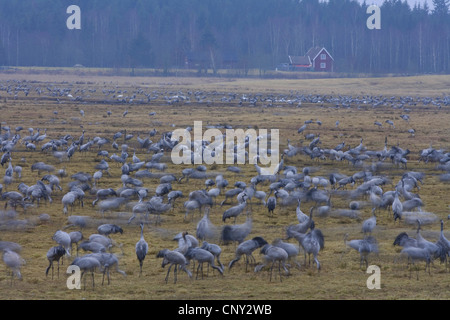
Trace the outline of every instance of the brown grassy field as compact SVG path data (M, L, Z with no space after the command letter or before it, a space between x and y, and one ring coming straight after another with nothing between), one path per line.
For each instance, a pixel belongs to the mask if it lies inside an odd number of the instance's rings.
M10 86L12 92L0 91L1 127L23 126L22 138L28 134L27 128L46 130L47 138L44 142L69 134L77 139L85 129L85 141L97 136L111 138L113 134L124 129L135 136L126 142L141 160L149 161L152 154L137 147L136 135L143 137L154 128L160 133L193 125L194 120L207 124L229 124L236 128L280 129L280 150L286 149L288 139L294 144L306 143L297 130L306 120L322 120L322 126L312 125L306 131L320 135L322 148L332 148L343 141L352 146L358 145L362 137L368 150L382 150L387 136L389 146L395 145L411 149L407 170L424 172L426 177L418 192L425 205L423 209L445 220L449 213L447 196L450 186L441 182L434 163L418 162L418 151L431 145L437 149L448 149L450 143L449 108L419 104L409 107L410 123L399 118L405 111L390 105L375 107L364 105L345 108L326 103L306 103L298 108L282 101L271 106L261 102L251 106L222 102L221 98L230 92L241 94L287 94L291 93L364 96L369 95L439 97L449 94L450 76L431 76L400 78L306 80L267 80L171 78L86 77L73 75L1 74L0 79L3 88ZM449 275L443 264L435 260L429 276L424 270L424 264L420 262L419 279L410 276L404 260L395 261L401 249L392 245L396 235L403 231L415 236L415 226L393 220L391 213L383 210L378 213L377 228L374 233L379 243L379 256L370 256L369 263L381 268L381 289L370 291L365 283L370 275L359 267L359 254L353 250L342 256L345 249L343 238L347 232L351 239L363 237L360 229L361 221L371 215L370 207L363 209L361 219L315 217L316 228L321 229L325 236L325 249L318 254L323 268L318 272L314 266L291 267L290 274L280 282L277 275L270 283L267 270L256 273L246 270L243 258L229 271L226 266L224 276L210 270L206 279L190 279L181 271L178 276L178 282L174 285L172 272L167 284L163 281L168 268L163 269L155 253L164 248L174 249L178 244L171 239L177 232L184 231L194 234L201 214L196 213L185 222L182 204L190 191L204 188L204 180L191 180L173 184L173 189L182 191L185 197L176 203L174 210L162 215L161 225L147 224L144 234L150 249L140 278L134 247L140 236L139 223L125 224L132 210L125 206L118 212L107 213L103 216L91 204L95 196L87 192L84 207L76 206L68 214L91 216L98 223L108 221L121 223L124 233L111 235L115 242L122 244L123 253L117 248L112 249L120 258L120 267L128 276L112 272L110 285L102 285L100 272L95 275L95 290L88 277L86 290L69 290L66 285L66 269L72 258L65 258L58 277L45 276L47 250L56 244L52 239L53 233L67 224L67 218L62 211L61 197L67 192L71 174L82 171L93 174L95 165L100 161L96 145L87 153L78 152L68 161L60 162L48 152L41 152L39 143L36 151L28 151L20 140L12 154L12 164L23 166L22 178L15 177L12 185L3 185L3 192L15 190L20 182L32 185L46 173L31 172L31 165L39 160L51 164L57 169L65 168L69 175L60 181L64 191L54 190L52 203L42 203L25 211L18 207L16 219L22 221L12 226L3 221L1 225L0 240L17 242L23 247L21 255L27 263L21 269L23 280L10 284L10 277L4 264L0 264L0 299L63 300L93 299L130 300L144 299L203 300L309 300L359 299L368 300L399 299L449 299L448 283ZM284 236L285 227L296 222L295 207L277 208L274 217L269 217L266 208L254 202L250 209L254 227L249 237L262 236L269 242ZM349 174L362 170L343 162L311 159L303 154L284 159L286 165L317 168L313 175L327 176L333 171ZM145 104L122 104L105 102L102 89L114 89L128 95L138 91L159 92L159 97ZM236 175L226 170L226 166L214 165L207 170L213 174L222 173L232 185L237 181L249 182L256 172L252 165L242 165L242 175ZM192 102L169 105L161 98L191 91L203 91L210 101L203 103ZM122 187L120 166L109 160L111 176L104 176L99 183L99 188L111 187L117 189ZM59 104L46 87L71 88L74 97L77 89L83 90L84 102L77 102L62 96ZM210 218L216 226L223 227L222 213L230 204L212 207ZM423 227L422 236L434 241L439 237L439 221ZM389 165L379 173L385 175L395 184L405 171ZM227 266L234 256L235 245L224 245L221 260ZM166 171L179 177L185 165L173 165L168 154L162 160L169 165ZM43 89L40 95L32 89L27 97L20 90L14 99L14 88L25 86ZM142 179L151 196L159 183L159 179ZM338 196L332 200L334 208L348 208L348 199ZM97 232L94 224L82 230L85 237ZM50 222L39 221L37 217L44 212L50 215ZM313 203L302 203L302 211L308 212ZM383 122L388 119L395 121L395 129ZM112 154L116 151L108 143L104 148ZM410 127L417 131L414 138L407 131ZM382 130L374 125L375 120L384 124ZM263 260L258 251L254 255L258 262ZM394 185L385 185L384 191L393 190ZM236 223L244 223L245 217L239 216ZM258 188L268 191L267 183ZM4 174L7 164L0 171ZM223 201L223 194L216 201ZM121 116L128 109L126 117Z

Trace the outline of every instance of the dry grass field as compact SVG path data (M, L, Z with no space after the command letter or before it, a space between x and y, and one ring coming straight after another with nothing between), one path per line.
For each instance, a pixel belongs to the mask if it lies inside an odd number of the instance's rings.
M419 263L418 280L414 271L411 277L405 260L398 259L401 248L392 245L396 236L405 230L410 236L416 236L416 226L394 219L389 211L381 209L377 215L377 226L373 234L379 243L379 254L369 256L369 264L380 266L382 288L370 290L367 286L368 273L359 266L359 254L353 250L345 254L344 235L348 233L350 239L362 238L361 221L371 216L371 206L363 208L359 219L332 216L314 217L315 225L325 235L325 246L318 256L322 266L319 272L314 265L291 266L289 275L280 279L274 268L274 278L270 282L267 268L255 274L252 267L246 272L243 258L229 271L227 265L234 258L235 244L222 245L221 260L226 267L223 276L212 270L203 279L189 278L182 270L178 275L178 282L174 284L172 272L167 285L164 280L167 270L156 255L160 249L178 247L172 236L182 231L195 235L197 222L204 215L196 212L185 221L183 203L191 191L205 188L204 180L192 179L173 183L172 188L183 192L184 198L176 200L173 210L161 215L161 224L155 225L152 215L143 233L150 247L140 275L134 246L140 237L139 217L127 225L131 212L130 205L102 215L92 203L96 196L87 190L83 207L76 205L64 216L61 198L67 191L72 174L79 172L94 173L102 157L97 155L99 148L94 144L88 152L76 152L70 160L59 161L48 151L41 151L42 144L69 134L76 140L84 131L85 142L98 136L107 138L111 141L102 148L112 154L121 152L112 148L112 135L122 130L135 136L129 140L117 139L119 146L125 142L129 147L130 160L134 150L142 161L149 161L153 153L138 147L137 136L144 137L153 129L157 130L154 141L165 132L194 125L194 121L203 121L204 125L228 124L235 128L280 129L280 150L286 149L288 138L293 145L308 145L304 133L320 134L321 148L333 148L343 141L349 146L356 147L362 138L366 150L383 150L386 136L388 145L410 150L407 170L425 172L425 179L416 192L424 202L423 211L435 213L439 220L423 226L422 235L431 241L438 241L440 229L439 219L444 219L446 236L450 239L449 200L450 185L440 181L436 163L418 162L419 151L432 145L435 149L448 149L450 145L450 120L449 107L423 103L422 97L440 98L450 95L450 76L433 76L394 78L310 80L278 80L98 77L92 76L29 74L0 74L0 120L3 128L21 126L20 139L12 151L12 166L20 165L23 169L21 179L15 175L12 183L3 187L3 192L16 191L20 182L32 186L46 174L31 170L31 164L41 161L54 166L55 170L65 169L68 175L61 180L62 191L54 189L51 203L42 202L24 210L19 206L14 218L5 218L5 200L1 200L0 240L18 242L22 247L21 256L27 263L21 268L22 280L14 279L13 283L4 262L0 263L0 299L53 300L109 299L114 300L310 300L360 299L364 300L405 299L449 299L449 273L439 260L434 260L430 274L425 272L423 262ZM125 277L116 272L111 272L111 283L102 285L102 273L95 273L95 289L87 276L86 290L69 290L66 285L66 270L73 257L66 257L58 275L45 277L47 249L57 244L52 240L52 234L66 226L70 215L90 216L93 223L82 230L85 237L97 232L97 224L110 222L121 225L124 233L111 235L112 239L122 247L111 249L119 258L119 267L127 273ZM249 210L254 224L249 238L260 235L269 242L285 236L285 227L296 223L295 206L285 207L277 206L274 217L268 217L267 208L253 200ZM296 166L300 172L305 167L315 168L310 175L328 177L332 171L349 175L367 168L353 166L345 161L320 160L299 154L284 158L285 165ZM370 103L352 103L348 106L329 102L305 103L299 106L277 98L296 95L345 96L361 99L371 96L386 97L387 102L375 107ZM220 172L230 183L228 189L237 181L249 182L257 173L253 165L245 164L240 175L226 171L227 165L211 165L207 171L213 177ZM98 183L97 188L121 188L121 166L108 158L111 176L104 175ZM385 165L376 173L387 177L392 183L383 186L383 191L392 190L405 171L386 160ZM36 145L36 151L27 150L22 139L28 135L28 128L46 130L47 138ZM219 229L233 221L222 222L222 212L237 202L234 197L228 204L213 206L209 217ZM167 151L162 160L169 167L164 171L180 177L182 169L193 166L173 164ZM272 102L259 101L254 105L237 103L242 95L274 97ZM350 199L337 193L332 199L333 209L347 209ZM168 104L163 97L190 94L191 102ZM418 103L401 106L391 103L392 97L410 97ZM69 88L73 97L81 96L81 101L75 101L65 95L57 97L51 94L57 89ZM145 178L143 182L152 197L160 180ZM303 134L296 131L307 120L320 120L323 125L311 124ZM116 102L119 94L129 97L136 94L133 104ZM306 214L314 203L302 201L301 208ZM229 103L221 99L233 92L238 98ZM116 98L106 97L102 90L115 90ZM41 213L48 213L50 221L38 220ZM269 191L268 183L256 186L258 190ZM205 97L201 103L193 97L196 92ZM254 254L258 263L263 259L258 249ZM243 214L237 218L237 225L246 221ZM389 119L395 122L395 129L384 122ZM2 178L8 166L7 162L0 170ZM142 93L148 93L153 97L149 103ZM406 131L411 128L416 130L414 138ZM409 113L409 123L399 116ZM374 121L382 122L383 129L374 125ZM23 88L30 88L29 94L25 96ZM224 199L223 193L217 200L218 204ZM303 253L297 258L303 263ZM371 159L363 165L370 167ZM66 231L78 230L70 226Z

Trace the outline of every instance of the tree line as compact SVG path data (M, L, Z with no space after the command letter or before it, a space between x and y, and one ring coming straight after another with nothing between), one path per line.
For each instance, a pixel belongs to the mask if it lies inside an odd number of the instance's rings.
M449 0L433 0L433 11L426 5L410 7L405 0L385 0L380 7L382 28L370 30L365 23L370 15L365 11L369 5L352 0L182 0L62 0L58 1L46 0L0 0L0 66L39 66L62 67L80 64L88 67L109 68L157 68L167 71L187 67L220 69L225 68L269 70L288 60L288 55L303 55L313 46L324 46L335 59L335 72L383 73L450 73L450 23ZM81 10L81 30L71 30L66 27L66 21L70 15L65 11L69 5L77 5Z

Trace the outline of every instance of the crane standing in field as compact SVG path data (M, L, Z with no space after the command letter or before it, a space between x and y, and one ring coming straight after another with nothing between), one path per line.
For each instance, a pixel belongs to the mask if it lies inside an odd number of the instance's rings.
M159 251L157 255L158 258L163 258L162 266L163 268L168 264L170 264L165 278L165 282L167 283L172 266L174 266L174 283L178 282L177 281L177 272L179 268L184 271L188 274L189 278L192 278L192 273L186 268L187 264L187 261L185 257L181 252L174 250L173 251L166 249L162 249L164 250Z
M225 222L227 218L228 219L234 217L234 223L236 222L236 218L243 212L247 205L246 199L244 199L244 200L242 203L228 209L223 213L222 221Z
M58 274L58 279L59 277L59 263L60 259L64 256L66 252L63 246L59 245L60 246L55 246L50 248L47 253L47 258L49 262L49 265L46 270L46 276L48 276L49 269L51 268L52 270L52 281L53 279L54 272L53 262L57 261L58 270L57 268Z
M241 256L245 254L246 260L246 270L247 272L247 267L251 259L253 262L257 262L252 254L255 250L267 244L267 241L265 240L261 237L254 237L253 239L245 241L239 244L236 250L235 257L229 264L228 268L231 269L234 264L235 263L240 260Z
M212 223L209 218L210 208L206 206L204 215L202 219L198 222L196 231L196 235L199 240L204 240L214 238L216 234L216 228Z
M71 252L70 254L71 248L71 239L69 234L61 230L57 230L59 231L56 231L52 238L52 239L64 248L68 256L71 256Z
M309 225L310 231L306 234L298 232L292 229L288 229L287 232L288 237L294 237L298 241L300 246L303 247L304 251L305 262L306 264L306 253L309 257L312 253L314 257L314 262L316 263L318 271L321 269L321 265L318 259L318 252L324 248L324 237L322 231L319 229L315 229L315 224L312 218L312 207L310 213L310 218ZM309 258L309 264L311 261Z
M74 260L71 265L75 265L79 267L82 272L81 271L80 282L86 272L90 272L91 274L92 280L92 284L93 288L95 287L94 272L94 271L98 269L99 270L101 269L101 265L98 259L92 257L86 256L87 257L82 256L84 257L79 257ZM84 278L84 290L86 290L86 278Z
M268 209L269 216L273 216L275 207L276 207L277 202L276 197L272 196L270 197L269 197L267 202L266 205Z
M144 260L148 252L148 243L145 241L143 233L144 228L144 224L142 223L140 224L141 230L141 235L140 240L136 243L135 250L138 260L139 260L140 270L139 276L141 276L142 272L142 268Z
M260 271L266 264L271 262L270 273L270 282L272 278L273 267L277 261L279 265L278 267L280 282L282 282L281 271L281 265L285 271L285 274L288 275L289 271L286 266L286 262L288 258L288 254L283 248L274 246L269 244L267 244L261 249L260 253L264 254L264 258L266 263L259 265L255 267L255 272Z
M359 239L347 240L348 238L348 234L346 234L344 238L344 243L347 248L351 248L359 252L360 254L360 267L361 269L363 263L365 263L367 269L368 265L368 255L371 253L378 253L378 246L376 241L374 237L370 236L366 237L363 239ZM342 256L345 253L343 252Z
M370 235L376 226L376 221L377 223L375 212L375 208L373 208L372 211L372 216L369 218L363 221L362 228L362 232L363 232L365 236L368 232Z
M25 260L16 252L9 249L7 249L3 251L3 260L6 266L11 269L11 285L12 287L14 276L15 276L20 280L22 280L22 276L20 270L21 266L25 264Z

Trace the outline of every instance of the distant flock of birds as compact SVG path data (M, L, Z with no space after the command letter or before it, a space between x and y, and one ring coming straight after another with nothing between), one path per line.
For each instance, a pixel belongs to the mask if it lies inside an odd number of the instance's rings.
M414 238L403 232L396 237L392 244L402 246L401 255L407 256L411 270L416 261L424 261L430 273L430 263L437 259L446 264L450 251L450 243L444 236L444 221L432 213L423 211L424 203L418 192L425 179L425 173L406 170L410 150L398 146L388 146L388 140L384 140L384 149L368 150L361 137L360 144L351 148L344 141L335 147L323 148L320 135L304 135L308 144L292 145L290 139L282 153L280 164L273 175L261 175L261 168L254 162L255 174L249 181L237 181L231 186L223 173L211 172L203 165L193 166L174 173L165 173L168 166L163 160L178 143L169 132L160 133L154 128L144 139L121 130L110 137L85 137L85 128L79 137L68 135L53 137L47 136L47 130L28 128L28 135L22 136L24 128L20 126L13 129L3 124L0 134L1 152L0 165L6 169L0 191L5 210L0 213L0 227L5 228L18 223L16 210L19 206L25 211L31 207L39 208L41 200L52 204L55 190L63 193L61 198L62 214L67 215L68 227L75 226L81 230L67 233L62 229L55 232L52 238L57 244L47 251L48 266L44 273L53 272L55 262L59 266L59 261L66 256L73 257L71 264L79 267L86 282L86 273L91 274L94 287L94 272L100 270L110 283L110 269L127 276L119 267L119 256L110 252L114 248L124 249L113 241L110 235L123 232L122 224L129 225L136 220L140 227L140 237L135 246L135 252L141 276L149 247L144 237L144 229L152 215L156 224L162 224L161 216L173 209L176 200L185 196L180 190L173 190L177 183L194 179L204 181L205 187L191 191L183 205L186 219L197 211L204 214L197 224L195 236L183 230L173 238L178 242L178 247L161 249L155 257L162 259L162 268L167 266L166 283L173 267L174 283L180 269L192 279L194 271L203 278L203 263L224 275L225 267L220 260L221 246L236 242L235 257L228 265L229 270L244 256L246 272L251 264L255 273L268 268L271 281L274 267L278 265L279 280L290 273L290 267L303 265L296 258L303 250L305 265L307 257L321 271L319 253L324 249L325 238L312 216L361 218L363 208L371 208L372 216L364 220L361 227L364 238L350 240L347 233L344 238L345 247L356 250L360 255L360 267L367 267L369 254L378 253L379 246L373 232L376 228L376 214L381 210L391 211L393 222L400 220L418 227ZM20 181L24 173L15 155L26 155L24 151L45 153L61 164L82 153L95 152L100 159L92 169L93 173L79 172L70 174L72 180L65 189L60 184L60 179L69 175L66 171L44 162L33 163L30 169L44 175L32 187L20 182L16 191L8 191L15 181ZM260 235L248 238L252 231L253 217L251 213L254 201L267 208L267 214L272 217L278 208L295 208L296 216L295 223L285 227L284 234L270 243ZM355 104L376 106L390 104L397 108L418 103L436 105L440 108L449 104L449 97L418 101L404 96L400 102L393 98L367 97L358 100L349 97L329 98L309 95L288 100L299 107L304 102L340 105L345 108ZM101 223L96 232L85 239L82 229L96 223L94 217L70 214L77 205L83 207L86 193L96 196L92 205L97 207L103 218L106 212L114 212L125 206L131 214L119 223ZM335 171L325 176L314 175L318 168L312 167L299 168L284 163L294 156L305 156L318 161L347 162L352 170L357 169L353 175L346 175ZM16 242L0 241L4 264L11 270L11 285L14 277L21 278L20 268L26 263L20 255L22 247ZM443 182L450 176L450 153L430 147L419 151L419 161L438 164L437 168L448 172L440 177ZM111 176L110 164L121 166L120 188L99 187L104 174ZM220 208L228 202L236 202L222 213L223 228L214 225L209 218L210 209L218 205L216 201L221 196ZM424 239L420 231L424 224L431 224L440 220L441 226L440 238L435 242ZM262 103L274 104L288 101L281 97L256 97L241 96L239 105ZM178 93L166 99L167 103L188 102L195 95L197 103L207 100L206 93L198 92L185 96ZM57 97L69 96L70 90L48 87L35 89L38 94ZM396 184L379 172L392 167L405 170ZM14 83L0 88L10 95L29 90L28 84ZM297 130L297 134L306 134L309 125L323 125L319 120L308 120ZM334 197L348 200L348 208L336 208L331 202ZM141 90L126 98L121 90L120 97L130 103L140 101L136 94L144 94ZM159 180L152 195L143 179ZM150 153L150 161L141 161L136 154L136 149ZM225 171L237 179L241 168L230 165ZM253 254L258 248L263 256L263 263L257 263ZM312 203L309 214L303 213L300 206L305 203ZM222 102L234 103L238 96L229 94ZM104 95L118 100L117 92L105 90ZM157 91L147 95L147 103L158 96ZM205 148L209 142L202 141L192 147ZM237 218L245 215L245 222L237 225ZM191 261L198 264L196 270L188 268ZM50 219L43 213L38 218L43 221ZM136 144L132 156L129 143ZM77 247L75 259L72 250L73 244ZM90 253L79 256L79 249ZM409 115L404 114L401 119L409 121ZM393 190L383 190L390 185L394 186ZM123 118L132 111L128 110L122 114ZM287 241L294 238L298 245ZM80 96L76 101L82 101L86 98ZM5 211L9 205L13 211ZM82 109L81 116L87 116ZM225 224L228 219L234 223ZM394 126L390 119L387 124Z

